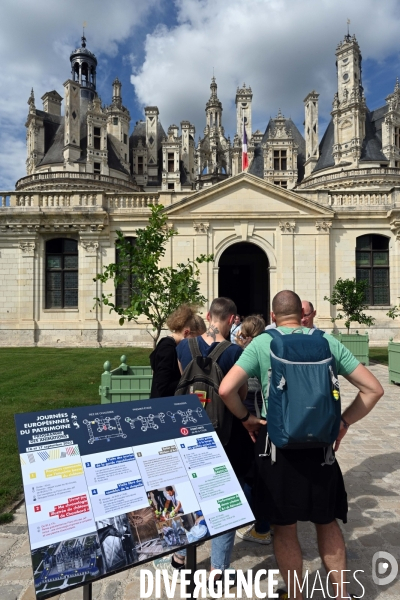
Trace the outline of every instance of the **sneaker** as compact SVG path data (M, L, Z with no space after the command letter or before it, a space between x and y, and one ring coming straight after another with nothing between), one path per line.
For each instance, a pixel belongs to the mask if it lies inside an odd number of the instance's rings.
M153 565L156 570L166 570L169 579L173 581L174 575L177 571L178 574L177 579L177 583L181 584L181 578L180 569L177 569L172 566L170 557L166 557L157 559L153 560ZM182 564L182 569L184 566Z
M236 535L243 540L257 543L261 544L266 545L270 544L272 540L271 533L270 531L266 533L257 533L254 524L252 526L240 528L236 530Z

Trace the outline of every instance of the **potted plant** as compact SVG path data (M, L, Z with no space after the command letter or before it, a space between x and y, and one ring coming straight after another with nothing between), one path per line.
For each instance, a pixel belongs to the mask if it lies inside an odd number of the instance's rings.
M388 352L389 374L389 381L392 383L400 383L400 342L393 342L393 338L390 339L388 346ZM385 314L389 317L393 319L400 316L400 306L394 306Z
M335 337L347 347L362 364L369 365L369 342L368 333L360 334L357 330L355 334L350 334L350 329L351 323L355 323L370 326L376 321L373 317L367 315L363 312L367 305L365 301L368 284L367 280L356 281L356 279L345 279L339 278L334 285L331 298L325 296L323 299L328 301L334 306L340 306L339 314L331 319L333 323L339 320L345 319L345 326L347 330L347 335L335 334Z

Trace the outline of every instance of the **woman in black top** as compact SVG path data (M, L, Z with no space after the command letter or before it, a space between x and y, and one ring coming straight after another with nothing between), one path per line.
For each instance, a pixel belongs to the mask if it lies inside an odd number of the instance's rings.
M203 334L206 329L203 319L196 312L196 307L184 304L174 311L167 320L166 323L171 332L169 336L162 338L155 349L150 356L150 362L153 372L153 377L150 398L157 398L173 396L181 376L177 360L176 347L182 339L189 337L196 337Z

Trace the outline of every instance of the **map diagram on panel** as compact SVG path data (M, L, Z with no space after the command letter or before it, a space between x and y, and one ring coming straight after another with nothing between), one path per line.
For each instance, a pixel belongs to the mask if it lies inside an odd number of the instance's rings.
M88 443L92 444L96 441L110 441L111 438L121 437L122 438L126 438L127 436L123 431L120 424L121 417L116 415L115 417L95 418L92 422L86 419L82 421L87 427L89 436Z
M135 429L135 422L139 422L141 430L145 432L149 429L159 429L159 424L155 423L155 419L159 420L160 424L165 424L165 416L168 416L173 423L177 422L177 414L181 420L182 425L185 425L190 422L197 423L197 419L193 416L196 414L198 418L202 418L203 409L199 407L195 410L189 409L185 411L179 410L176 412L167 411L166 415L162 412L155 415L151 414L144 416L140 415L134 418L126 417L125 420L130 425L131 429Z

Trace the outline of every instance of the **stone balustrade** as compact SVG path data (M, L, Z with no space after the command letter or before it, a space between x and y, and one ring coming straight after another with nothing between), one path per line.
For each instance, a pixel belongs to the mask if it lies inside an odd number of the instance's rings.
M400 168L383 168L376 167L376 168L344 170L334 173L318 176L313 176L301 183L300 189L309 188L313 188L326 185L329 187L329 184L336 182L340 183L341 180L345 180L353 178L358 182L364 178L375 180L378 177L384 176L387 180L388 175L394 176L400 179Z
M391 194L385 193L349 193L345 194L341 193L342 194L330 194L328 197L328 202L331 207L352 206L356 206L360 207L365 206L378 206L391 205L392 201Z
M82 193L78 192L65 192L61 193L39 192L22 192L14 191L12 192L0 192L0 208L39 208L43 209L81 207L97 207L110 210L117 209L145 209L158 204L159 200L159 194L155 193L131 192L131 193L87 192Z

